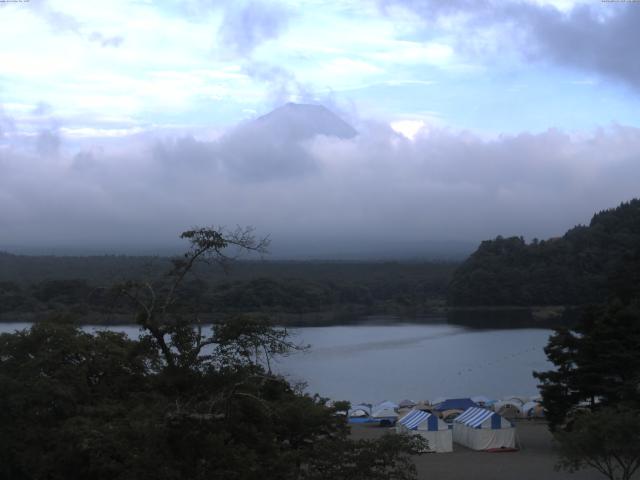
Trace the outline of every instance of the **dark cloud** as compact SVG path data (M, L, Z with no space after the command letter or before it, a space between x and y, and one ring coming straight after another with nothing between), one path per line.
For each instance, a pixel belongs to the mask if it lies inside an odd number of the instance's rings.
M39 132L36 138L36 150L40 156L47 158L56 157L60 154L61 139L58 131L54 129L46 129Z
M71 164L71 169L79 171L88 171L98 164L93 153L88 151L81 151L74 155Z
M635 46L640 45L640 9L637 4L629 4L601 3L599 8L587 5L577 6L565 15L552 8L536 8L529 6L514 14L519 14L521 23L528 29L534 42L532 45L535 58L549 60L558 64L604 75L620 80L635 88L640 88L640 67Z
M445 16L456 16L463 25L463 37L458 38L458 48L476 54L481 53L483 46L478 34L484 29L496 29L501 32L499 46L493 46L490 53L502 55L507 51L517 48L529 61L545 61L622 81L634 88L640 88L640 66L634 46L640 44L640 8L632 2L594 2L590 4L578 4L568 11L562 11L550 5L538 5L527 1L484 0L452 0L444 2L437 0L379 0L384 12L391 5L399 5L414 11L430 24Z
M222 54L228 54L245 56L250 54L257 46L264 42L277 37L287 26L291 13L284 7L274 2L267 3L257 0L251 0L243 2L232 3L225 6L222 22L218 32L218 39L223 50Z
M360 121L358 135L349 138L325 133L317 128L272 138L255 122L241 125L217 141L203 141L189 136L152 143L141 149L132 139L122 138L117 149L86 149L68 159L63 148L42 149L42 156L5 148L0 150L0 249L12 245L86 247L112 249L123 245L140 247L171 243L178 232L197 224L253 225L261 232L272 234L274 255L283 256L406 256L429 255L434 244L472 243L501 234L544 238L560 234L578 222L587 222L592 213L638 195L637 180L640 176L640 129L617 126L577 135L555 130L485 139L471 133L435 128L424 130L412 142L383 125Z

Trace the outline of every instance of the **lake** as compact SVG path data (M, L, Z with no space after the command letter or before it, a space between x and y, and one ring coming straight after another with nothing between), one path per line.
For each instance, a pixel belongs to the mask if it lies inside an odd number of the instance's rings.
M397 401L408 398L413 400L482 395L492 398L500 398L511 395L532 396L537 394L536 382L531 373L535 370L548 370L553 366L547 361L543 349L552 331L545 329L512 329L480 330L447 324L396 324L392 325L371 325L312 327L290 329L297 343L312 345L309 350L280 359L274 367L291 381L307 381L309 392L336 399L372 403L387 399ZM0 323L0 333L29 327L24 323ZM138 334L137 326L120 326L112 328L134 337ZM105 327L85 327L89 332Z

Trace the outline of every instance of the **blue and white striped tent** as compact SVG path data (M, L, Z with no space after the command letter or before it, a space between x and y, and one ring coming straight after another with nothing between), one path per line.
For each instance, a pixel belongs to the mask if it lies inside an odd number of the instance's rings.
M475 407L471 407L454 419L453 428L453 438L455 442L475 450L483 450L503 448L515 448L515 428L511 422L492 411L483 408Z
M408 414L398 421L398 424L409 430L415 430L418 426L422 426L424 430L434 431L438 430L438 426L437 417L427 412L419 410L411 410Z
M483 423L489 419L491 420L490 429L497 429L501 428L502 422L506 422L511 427L511 423L501 417L501 416L494 412L480 407L471 407L466 410L454 420L454 423L462 423L472 428L482 428Z
M449 452L453 451L452 444L452 432L449 428L449 426L435 415L419 410L412 410L397 422L395 430L399 433L407 433L420 435L427 440L428 446L428 451L443 452Z

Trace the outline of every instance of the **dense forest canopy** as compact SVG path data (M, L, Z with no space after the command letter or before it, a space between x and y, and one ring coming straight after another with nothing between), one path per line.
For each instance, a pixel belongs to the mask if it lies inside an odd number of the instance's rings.
M503 238L499 236L494 240L482 242L478 249L456 270L448 291L448 303L455 306L480 305L498 306L503 305L578 305L605 301L611 292L611 285L616 282L619 292L625 284L630 288L640 284L629 265L637 260L640 255L640 199L634 199L615 208L596 213L588 226L576 226L561 237L527 243L522 237Z
M422 313L444 303L448 283L457 264L448 262L328 262L272 261L239 261L226 273L209 264L198 265L194 270L194 276L182 285L181 299L184 310L197 310L203 314L265 312L292 315L322 313L323 317L336 321L359 315L387 313ZM0 318L5 321L37 319L54 311L68 311L86 322L111 323L129 320L130 308L108 286L126 279L146 280L159 278L170 266L171 259L162 257L142 257L108 256L86 257L20 256L0 253Z

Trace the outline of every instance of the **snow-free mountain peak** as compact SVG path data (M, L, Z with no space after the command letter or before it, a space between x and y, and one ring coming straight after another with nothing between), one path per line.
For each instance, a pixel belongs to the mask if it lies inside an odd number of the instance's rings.
M320 135L332 136L345 139L355 137L358 133L354 128L328 109L321 105L288 103L253 121L255 126L269 131L275 135L286 137L293 140L301 140Z

